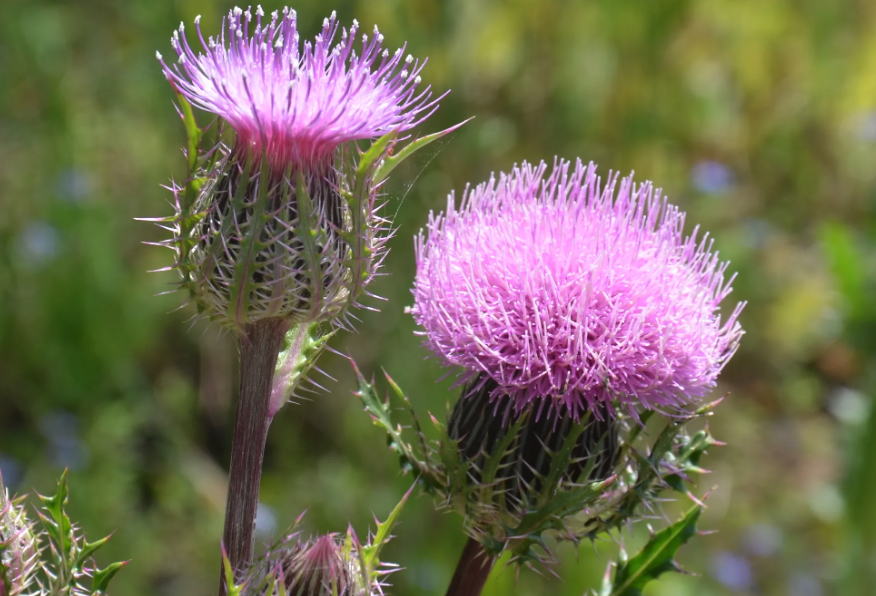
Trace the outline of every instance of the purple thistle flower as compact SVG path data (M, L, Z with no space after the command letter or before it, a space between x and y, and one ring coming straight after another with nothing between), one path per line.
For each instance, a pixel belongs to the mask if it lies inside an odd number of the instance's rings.
M287 8L266 18L260 5L255 12L234 8L224 20L220 35L205 39L196 17L198 51L189 46L182 23L170 40L178 60L169 66L158 53L165 75L184 101L180 108L189 136L189 172L185 186L173 185L175 216L155 220L174 234L165 244L177 253L175 266L200 313L239 331L260 320L276 318L295 323L330 322L344 327L348 307L356 304L382 262L391 225L380 213L379 191L386 176L405 157L456 127L410 142L393 158L392 151L402 134L429 117L438 106L429 86L419 90L424 62L404 54L404 46L392 53L382 48L383 37L375 26L373 34L360 35L357 21L348 29L339 27L333 12L313 42L300 43L295 11ZM227 136L218 126L216 147L201 149L205 131L197 127L188 103L219 116L235 133ZM366 151L354 141L374 140Z
M228 122L237 134L237 150L248 149L258 155L264 152L275 167L331 160L334 150L344 142L376 138L388 133L408 130L428 118L437 107L439 98L432 100L429 86L418 92L420 73L426 62L404 55L404 46L392 53L382 48L383 36L375 26L373 35L361 34L361 46L357 41L359 26L355 19L349 30L341 28L340 41L333 45L339 30L335 12L325 20L320 34L311 42L300 44L295 11L285 7L280 15L275 10L268 22L260 5L253 20L251 9L234 8L224 20L219 38L203 38L197 17L195 22L203 53L194 51L185 37L183 23L170 40L179 61L169 67L158 53L166 77L186 99L199 108L216 114Z
M463 368L461 382L495 383L491 398L508 396L517 412L534 403L537 413L568 411L576 419L584 412L617 414L619 408L635 417L637 406L676 414L702 399L715 385L718 374L734 352L743 333L737 319L744 304L740 304L722 321L718 306L730 292L733 276L724 280L728 263L720 261L707 234L683 236L684 213L666 201L650 182L639 184L611 173L604 187L593 163L585 167L579 159L572 169L570 162L558 161L548 177L545 164L526 164L465 192L459 208L451 194L445 214L430 216L427 233L421 232L416 242L418 269L413 290L415 301L410 311L425 334L425 344L446 364Z

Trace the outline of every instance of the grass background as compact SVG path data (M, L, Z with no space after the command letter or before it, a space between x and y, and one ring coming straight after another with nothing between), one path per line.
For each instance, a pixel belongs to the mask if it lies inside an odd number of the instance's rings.
M720 531L683 549L681 563L698 576L673 575L645 590L649 596L864 595L876 594L876 416L870 416L876 372L876 4L849 0L675 0L635 1L345 0L328 5L309 0L296 5L303 38L311 37L332 8L346 24L356 17L367 30L376 22L392 47L406 40L411 54L430 57L423 78L438 90L453 89L436 115L419 129L423 134L477 116L447 142L403 167L388 190L398 232L375 292L387 298L377 313L362 311L358 334L338 334L333 347L354 356L367 374L386 368L412 397L418 410L440 412L454 396L420 345L406 307L414 271L412 237L449 193L523 160L579 157L654 182L716 238L716 247L739 273L732 298L750 301L741 318L747 333L715 396L730 392L714 419L713 433L728 444L706 458L712 474L698 483L703 492L712 488L702 526ZM132 559L112 591L127 596L212 594L215 582L236 379L234 341L211 326L187 324L190 311L173 312L182 296L155 297L173 278L144 272L169 265L169 254L140 242L161 239L160 231L132 218L170 214L162 184L184 175L183 132L154 52L170 53L170 32L201 13L206 34L214 34L230 3L199 0L3 0L0 28L0 469L16 491L49 490L63 466L71 467L72 513L94 537L116 531L100 560ZM283 409L271 428L263 483L264 535L281 531L306 509L305 532L343 531L348 521L363 535L373 514L384 517L409 485L353 395L352 373L344 359L328 353L320 364L338 380L314 400ZM395 595L443 594L464 541L458 517L435 513L427 496L411 501L386 555L406 568L392 577ZM560 579L507 571L493 580L484 594L577 596L597 584L614 547L583 545L578 552L563 546Z

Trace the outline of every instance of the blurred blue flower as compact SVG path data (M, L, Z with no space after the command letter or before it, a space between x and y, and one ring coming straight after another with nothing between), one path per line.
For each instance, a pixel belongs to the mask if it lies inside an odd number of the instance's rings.
M82 202L92 193L92 186L90 177L87 171L80 168L69 168L59 173L56 183L56 192L61 199L76 203Z
M742 221L742 226L746 234L746 242L750 248L757 249L763 248L772 233L772 226L765 220L754 218L747 218Z
M49 443L49 459L55 466L69 468L73 470L81 468L86 464L88 459L87 448L81 440L78 431L78 420L72 413L61 411L53 411L43 416L38 422L40 430Z
M769 557L775 555L780 549L782 545L783 537L781 530L777 527L769 524L755 524L750 526L746 529L742 540L746 551L753 555L761 557Z
M19 263L28 268L38 268L51 261L58 255L61 244L60 234L56 228L45 221L38 220L29 223L21 232L16 242Z
M12 492L21 480L23 475L23 467L21 463L15 459L4 454L0 454L0 475L2 475L4 485Z
M693 185L698 191L708 194L719 194L724 193L731 189L735 184L735 176L728 166L720 162L711 160L703 160L694 165L691 174L691 181Z
M754 578L751 566L747 559L737 554L725 551L722 551L715 554L712 559L710 566L712 575L722 584L726 587L734 591L744 592L750 590L754 584Z
M863 141L870 142L876 141L876 111L867 111L860 113L857 117L858 126L856 132L858 137Z
M278 526L278 521L275 511L271 507L259 502L257 510L255 531L257 535L265 537L272 536L275 532Z

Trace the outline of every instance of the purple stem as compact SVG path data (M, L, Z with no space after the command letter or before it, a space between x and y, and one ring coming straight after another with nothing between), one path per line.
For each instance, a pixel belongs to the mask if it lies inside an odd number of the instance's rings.
M247 326L239 338L240 366L240 390L233 439L223 544L232 567L237 572L246 570L252 562L254 546L254 531L259 498L259 488L267 434L270 423L269 409L273 376L277 360L289 323L283 319L273 318L262 320ZM226 596L225 574L222 569L219 596Z
M495 559L488 555L481 544L472 538L469 538L461 556L447 592L445 596L479 596L483 590L492 568Z

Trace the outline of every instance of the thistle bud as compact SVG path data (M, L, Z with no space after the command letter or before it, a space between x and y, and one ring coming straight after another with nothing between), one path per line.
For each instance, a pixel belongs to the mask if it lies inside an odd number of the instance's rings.
M254 562L239 584L235 585L229 565L226 561L226 578L231 588L228 593L244 596L375 596L383 593L383 577L398 569L395 565L381 562L379 558L381 550L392 537L390 533L409 495L409 491L384 522L377 522L377 529L367 544L361 544L351 526L344 535L335 533L319 536L313 540L302 539L299 533L293 531L276 543L270 546L264 554Z
M312 541L300 542L281 550L277 555L279 582L290 596L350 596L361 593L356 586L357 580L356 563L345 558L337 536L332 534L319 537Z

